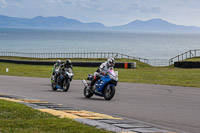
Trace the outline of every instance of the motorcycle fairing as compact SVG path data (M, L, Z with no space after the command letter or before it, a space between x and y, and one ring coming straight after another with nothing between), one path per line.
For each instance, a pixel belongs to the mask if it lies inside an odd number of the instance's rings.
M94 92L94 94L99 96L103 96L104 87L106 87L106 86L111 80L109 76L107 75L105 76L101 76L101 78L99 79L95 85L95 89L96 88Z

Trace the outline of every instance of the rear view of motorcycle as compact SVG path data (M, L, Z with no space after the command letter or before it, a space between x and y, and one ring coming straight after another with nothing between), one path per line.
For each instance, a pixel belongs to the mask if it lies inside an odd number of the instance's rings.
M117 85L118 79L118 75L117 73L119 72L116 72L112 69L110 69L107 73L106 75L101 75L100 78L95 84L93 88L94 89L90 89L90 84L93 79L93 75L89 74L87 80L88 78L88 82L85 80L82 81L85 87L84 88L84 92L83 92L85 97L87 98L91 98L94 94L98 96L104 97L105 100L110 100L114 97L115 93L115 88Z
M70 86L70 82L72 81L73 76L73 72L71 68L65 68L64 71L55 70L55 72L56 74L51 76L51 86L53 91L55 91L59 89L65 91L65 92L68 91L68 90Z

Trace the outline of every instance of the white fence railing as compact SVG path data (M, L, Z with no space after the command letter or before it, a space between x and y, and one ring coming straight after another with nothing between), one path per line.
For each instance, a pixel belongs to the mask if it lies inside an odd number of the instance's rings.
M177 61L181 61L186 59L200 56L200 49L195 49L197 50L190 50L181 54L178 55L174 57L169 60L169 65L171 65L175 62Z
M169 60L167 59L148 59L135 57L119 53L103 52L97 52L79 53L32 53L14 52L0 52L0 56L4 56L19 57L39 58L105 58L118 56L115 58L120 59L124 58L127 59L135 59L144 63L146 63L153 66L168 66L169 64Z

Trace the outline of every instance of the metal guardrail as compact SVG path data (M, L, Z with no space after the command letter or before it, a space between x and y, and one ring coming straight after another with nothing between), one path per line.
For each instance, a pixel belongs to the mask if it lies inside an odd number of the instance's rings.
M168 66L169 59L148 59L146 63L152 66Z
M6 56L21 57L38 58L99 58L97 59L101 58L105 58L114 57L117 55L116 59L117 58L120 59L124 58L129 59L135 59L145 63L146 61L147 63L147 59L143 58L140 58L127 55L119 53L102 52L97 52L81 53L30 53L14 52L0 52L0 56Z
M0 52L0 56L4 56L19 57L39 58L82 58L80 59L87 58L104 58L115 57L117 55L116 59L124 59L122 58L129 59L135 59L144 63L146 63L153 66L168 66L168 60L166 59L148 59L135 57L124 54L119 53L103 52L97 52L79 53L31 53L13 52Z
M195 49L197 50L190 50L181 54L178 55L174 57L169 60L169 65L171 65L175 63L173 62L180 61L194 57L196 57L200 56L200 49Z

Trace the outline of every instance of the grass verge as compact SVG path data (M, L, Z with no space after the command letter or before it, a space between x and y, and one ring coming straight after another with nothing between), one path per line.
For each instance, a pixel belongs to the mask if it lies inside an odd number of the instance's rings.
M199 61L200 63L200 57L193 57L195 58L190 58L182 61L196 61L194 62Z
M175 68L171 66L169 67L142 67L138 69L116 69L119 73L119 81L122 82L143 83L153 84L170 85L179 86L196 87L200 87L200 69L189 69ZM35 77L50 78L51 74L51 70L52 66L26 65L19 64L5 63L0 63L0 75L20 76L31 77ZM86 79L88 74L90 73L94 73L94 71L98 68L92 67L74 67L73 72L74 70L74 79ZM9 68L9 72L6 72L6 68Z
M67 118L59 118L50 114L41 112L21 104L7 101L3 100L0 100L0 132L5 132L28 133L26 132L33 133L40 133L47 132L52 133L56 132L79 133L90 133L88 132L97 133L109 133L108 131L97 129L94 127L88 126L75 121Z
M0 59L4 59L15 60L21 60L36 61L55 61L55 63L58 59L56 58L36 58L20 57L16 57L4 56L0 56ZM115 59L116 62L136 62L137 66L137 68L144 67L151 67L151 66L145 63L143 63L137 60L133 59ZM73 58L71 59L72 63L74 61L89 62L95 61L96 62L104 62L108 59L100 58L90 58L86 59L80 58ZM65 61L67 60L65 59L60 59L60 60L64 62Z

